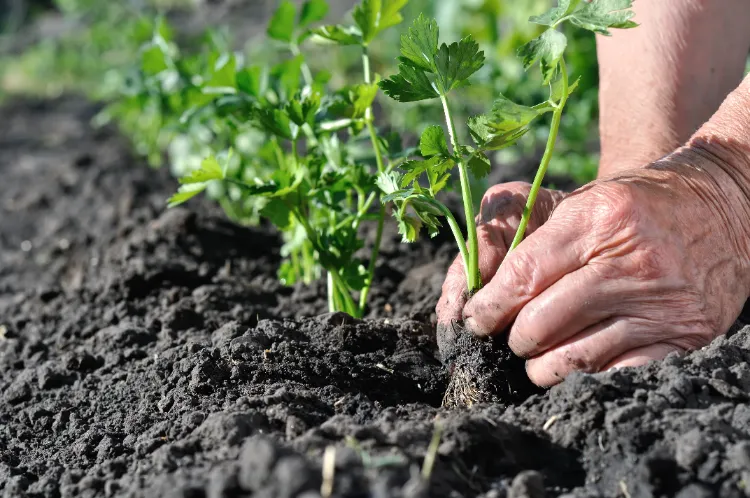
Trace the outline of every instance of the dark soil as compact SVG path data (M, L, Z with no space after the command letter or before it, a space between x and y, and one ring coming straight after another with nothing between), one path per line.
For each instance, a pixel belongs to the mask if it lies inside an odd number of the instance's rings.
M87 123L97 110L76 97L49 102L14 102L0 109L0 416L0 490L6 497L141 496L197 497L388 496L606 496L745 496L750 480L750 327L682 359L675 356L646 368L595 375L575 375L560 386L522 401L515 397L456 410L439 409L449 378L437 357L432 311L454 249L448 238L405 247L391 230L386 240L369 318L363 321L324 313L323 287L284 289L274 279L280 243L272 230L239 228L206 202L166 212L163 202L175 185L165 172L150 170L129 154L127 145L111 130L92 130ZM422 479L420 470L437 427L441 437L430 479Z

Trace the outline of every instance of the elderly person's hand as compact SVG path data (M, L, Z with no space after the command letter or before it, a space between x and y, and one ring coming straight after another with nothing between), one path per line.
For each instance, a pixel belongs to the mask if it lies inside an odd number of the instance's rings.
M628 171L587 185L558 202L559 197L549 193L535 220L534 231L505 260L493 276L492 267L499 263L511 237L505 228L513 218L500 208L491 221L492 208L484 207L479 227L486 243L482 258L489 281L464 307L463 316L469 329L480 335L494 335L510 326L508 342L515 353L528 359L526 368L531 381L544 387L557 383L573 371L598 371L615 367L639 365L674 352L699 348L732 326L750 292L750 205L745 192L727 172L726 162L748 161L746 157L712 145L695 146L683 149L646 168ZM441 322L457 318L453 303L462 273L459 266L447 280L439 312ZM492 196L504 187L495 187L485 201L485 206L493 206Z
M506 257L529 186L515 183L493 187L485 197L479 218L480 264L485 286L467 301L461 262L456 262L447 276L437 317L444 331L451 321L464 319L467 326L482 336L509 331L507 341L516 353L526 358L530 380L544 386L556 383L574 370L593 371L638 364L704 345L730 327L750 293L750 75L740 84L750 46L750 11L743 0L708 2L700 0L666 0L658 2L637 2L634 6L640 27L597 39L600 70L599 100L602 153L598 180L568 195L546 191L541 193L525 240Z

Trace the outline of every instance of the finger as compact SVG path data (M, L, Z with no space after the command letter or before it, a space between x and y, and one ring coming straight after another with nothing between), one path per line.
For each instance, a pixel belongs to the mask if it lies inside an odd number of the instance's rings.
M479 259L479 270L484 284L491 280L505 257L521 218L530 186L522 182L513 182L495 186L489 189L483 198L477 222L477 232ZM462 320L464 304L468 301L466 274L463 260L459 254L449 269L437 307L438 323L446 324ZM562 192L542 190L539 196L539 206L529 223L528 232L533 233L546 219L555 206L565 196Z
M624 299L622 286L622 282L603 278L601 272L594 267L587 265L580 269L564 276L525 305L519 313L509 332L508 343L511 349L519 356L526 358L537 356L554 347L587 328L596 324L616 314L619 303Z
M469 328L479 335L491 335L501 331L511 322L526 304L564 276L583 267L586 262L584 246L585 236L581 223L571 223L563 215L556 220L555 213L550 220L529 236L513 251L509 254L491 281L470 300L464 309L464 317Z
M624 354L616 358L604 367L603 370L608 370L612 368L621 368L642 366L653 361L658 361L663 359L672 352L678 352L683 353L685 350L678 346L666 343L657 343L628 351Z
M461 320L462 316L462 310L467 299L466 295L467 283L465 269L462 258L459 255L449 268L444 282L442 288L442 292L436 308L438 323L443 324L448 324L452 322Z
M613 359L626 352L643 345L637 339L639 326L629 319L620 317L606 320L586 329L557 347L527 361L526 366L527 374L532 382L540 386L550 386L560 382L571 373L576 371L589 372L597 372Z

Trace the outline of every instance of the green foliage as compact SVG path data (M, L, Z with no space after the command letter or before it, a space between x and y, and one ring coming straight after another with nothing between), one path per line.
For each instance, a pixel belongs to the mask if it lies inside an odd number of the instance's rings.
M466 126L475 146L459 145L455 123L448 102L448 93L455 88L466 86L469 77L482 68L486 58L472 38L464 38L461 42L439 46L439 30L436 21L421 15L406 34L402 35L399 73L380 83L384 92L398 102L409 102L440 97L452 145L450 150L442 127L433 125L426 128L420 140L420 151L425 160L407 162L401 166L402 173L380 173L378 184L385 194L382 201L395 203L394 213L404 241L413 242L423 226L433 236L440 227L440 217L445 216L448 220L463 258L469 292L476 292L481 286L482 280L478 265L478 245L469 172L480 178L490 173L490 161L484 153L504 149L515 143L530 130L531 123L545 114L553 113L546 149L530 192L516 236L509 250L513 250L523 238L539 190L550 163L560 127L562 114L571 93L578 87L579 81L570 82L564 57L569 38L556 28L565 21L582 28L604 34L611 28L628 28L636 26L632 21L631 0L594 0L590 3L583 3L579 0L560 0L558 6L539 16L532 16L529 21L548 27L542 33L517 49L525 70L539 63L542 77L542 84L548 91L547 99L535 105L518 103L501 94L495 101L491 112L470 118ZM466 240L450 212L435 196L447 183L447 174L454 166L458 166L467 232ZM427 184L419 183L426 176Z
M381 82L380 86L387 95L400 102L410 102L435 98L446 95L459 85L466 84L468 79L483 66L485 58L477 43L470 37L449 45L445 44L439 45L439 31L436 20L420 16L406 34L402 36L400 65L398 74Z

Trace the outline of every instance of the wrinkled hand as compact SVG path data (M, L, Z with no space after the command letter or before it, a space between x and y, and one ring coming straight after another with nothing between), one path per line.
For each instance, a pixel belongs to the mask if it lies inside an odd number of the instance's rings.
M548 199L535 221L535 229L498 268L508 240L502 228L491 237L484 231L481 260L487 283L462 309L466 325L478 335L493 335L510 327L508 342L515 353L527 359L527 372L532 382L545 387L559 382L573 371L597 372L614 367L635 366L666 357L672 350L681 352L702 347L718 335L726 332L739 314L750 291L750 203L745 190L728 175L726 164L707 148L682 149L646 168L633 170L589 184L556 203ZM455 290L463 270L454 266L445 284L438 312L441 321L457 318ZM479 223L504 225L503 216Z
M479 268L483 281L483 285L490 281L504 259L516 233L532 185L524 182L511 182L493 186L485 194L482 200L479 214L476 218L479 253ZM437 313L440 324L450 325L451 321L459 321L463 319L463 311L468 299L466 275L462 258L458 255L449 269L442 290L442 294L437 306ZM535 207L527 229L527 235L532 233L547 221L555 207L563 200L566 194L556 190L540 189Z

